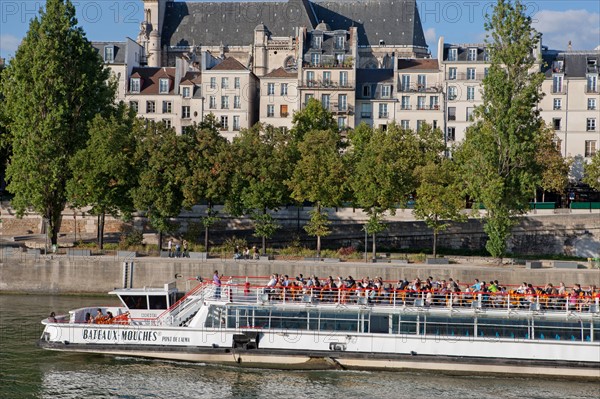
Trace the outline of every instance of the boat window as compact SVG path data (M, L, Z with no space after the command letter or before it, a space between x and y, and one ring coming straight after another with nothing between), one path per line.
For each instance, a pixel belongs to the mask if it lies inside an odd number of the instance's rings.
M211 305L209 308L207 317L205 323L205 327L210 328L218 328L225 327L225 310L223 306L215 305Z
M315 309L307 311L308 323L308 328L311 330L318 330L319 315L319 311Z
M167 309L167 296L163 295L150 295L149 298L149 309Z
M320 331L339 331L358 332L358 313L322 312L320 318Z
M394 317L393 333L398 334L416 334L417 319L417 315L406 315L402 314Z
M271 313L271 328L278 329L306 329L306 312L288 311L281 311L273 310Z
M500 338L506 338L518 340L526 339L530 339L529 328L529 321L526 319L502 319L479 317L477 323L477 333L478 337L484 337L493 339Z
M269 323L270 309L258 309L258 308L254 310L254 327L259 328L269 328L270 324Z
M600 323L595 323L594 326L593 330L594 332L593 341L598 342L596 341L600 341ZM590 337L590 341L591 339L593 337ZM586 339L587 341L587 338Z
M421 323L421 332L425 331L426 334L446 337L464 337L473 336L474 332L474 323L472 318L467 319L454 317L446 317L426 316L424 323Z
M389 315L371 315L370 320L370 330L364 332L377 333L382 333L387 334L389 331Z
M582 325L580 321L559 321L535 320L534 323L535 338L542 340L558 340L577 341L586 340L586 336L590 340L590 332L589 323L584 323L588 326L582 330Z
M147 299L146 295L122 295L120 296L124 304L130 309L148 309L147 303Z

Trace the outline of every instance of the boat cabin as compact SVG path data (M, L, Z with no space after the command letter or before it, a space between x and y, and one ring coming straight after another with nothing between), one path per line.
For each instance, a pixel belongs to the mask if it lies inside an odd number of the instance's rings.
M175 282L165 283L163 288L150 288L146 287L140 288L132 288L116 289L108 293L110 294L117 295L122 303L127 308L132 318L155 318L168 309L180 299L184 295L177 290Z

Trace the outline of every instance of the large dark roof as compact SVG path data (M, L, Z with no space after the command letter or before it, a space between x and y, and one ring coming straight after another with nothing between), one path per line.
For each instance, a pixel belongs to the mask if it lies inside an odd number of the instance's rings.
M378 45L382 39L386 45L411 45L427 47L418 11L415 0L348 0L344 1L322 0L313 0L311 3L315 12L317 19L328 24L332 30L342 29L346 30L355 25L358 29L359 45Z
M104 59L104 48L107 46L114 46L114 59L110 64L125 64L126 42L92 42L92 46L97 50L100 56Z
M295 28L299 26L308 26L311 30L315 21L313 16L309 15L310 7L307 0L290 0L278 2L173 2L167 2L162 34L162 44L173 46L208 45L249 45L253 43L254 35L254 29L260 24L264 24L272 36L296 36Z
M584 77L589 73L597 74L600 69L600 51L575 51L571 52L547 52L545 57L542 57L546 63L545 68L546 68L545 73L547 77L551 77L553 73L553 61L563 61L563 70L564 74L567 78L572 77ZM595 61L595 68L590 62Z
M251 1L231 2L227 1L207 2L167 2L162 33L162 45L177 46L204 45L249 45L253 43L254 28L263 23L272 36L296 36L295 27L305 27L310 31L322 20L334 30L342 29L347 30L354 25L358 28L359 45L378 45L381 39L388 45L406 45L427 46L415 0L348 0L344 1L322 0L289 0L272 2L268 1L258 2Z

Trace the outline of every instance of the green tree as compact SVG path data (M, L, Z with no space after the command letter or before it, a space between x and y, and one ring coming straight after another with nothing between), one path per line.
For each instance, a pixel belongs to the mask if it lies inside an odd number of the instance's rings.
M488 236L486 248L493 257L502 258L506 251L506 243L514 222L514 217L527 211L532 194L540 182L540 167L535 156L539 148L539 137L544 126L536 106L542 96L540 88L544 77L542 73L532 73L538 61L533 52L539 41L539 36L532 27L530 18L525 15L525 6L519 1L498 0L492 15L487 17L485 27L488 34L486 41L491 60L488 74L483 81L483 104L475 109L475 122L467 129L465 141L455 155L462 165L462 170L468 195L476 201L483 204L486 210L484 229Z
M329 130L337 132L338 131L338 127L332 113L325 109L320 101L313 98L310 98L303 108L303 109L294 113L292 121L293 125L292 129L292 133L296 140L298 142L302 141L304 137L309 131L318 130Z
M416 191L416 199L413 213L419 219L424 221L428 227L433 230L433 256L436 257L437 239L439 233L449 227L451 221L465 221L467 217L460 212L464 208L465 202L462 192L460 178L457 173L456 167L452 161L447 159L441 159L440 162L430 162L425 165L418 168L418 172L420 183Z
M563 194L569 182L569 173L574 160L570 157L563 157L560 152L559 148L557 148L555 140L556 136L552 128L546 127L539 137L539 148L536 154L536 160L541 167L542 172L540 185L544 192L544 196L546 191ZM544 201L544 197L542 197L542 202ZM535 197L537 201L537 195Z
M78 150L84 147L88 137L88 123L97 114L106 110L114 99L114 84L108 84L109 72L81 28L76 26L75 9L70 0L46 0L45 10L40 10L40 15L31 20L27 34L10 63L2 75L3 112L9 121L10 141L12 153L7 170L8 190L14 193L12 204L20 217L30 206L48 222L48 230L52 244L56 244L61 223L61 215L67 200L66 185L72 174L69 161Z
M327 215L322 212L322 207L340 206L344 195L344 184L346 177L343 159L340 149L341 145L339 133L330 130L315 130L307 133L303 141L298 144L300 158L294 170L291 179L286 182L291 191L291 197L299 202L309 201L315 203L316 207L305 230L309 235L317 237L317 257L320 257L321 238L328 234Z
M393 123L386 130L378 129L373 132L369 138L365 139L366 133L351 135L351 145L349 158L354 161L349 183L355 203L362 208L369 216L369 220L365 229L372 235L373 243L373 258L376 258L376 234L381 232L386 227L382 222L383 214L388 211L393 215L397 205L406 204L408 195L416 189L417 183L417 178L414 171L422 157L420 150L421 145L419 136L410 130L404 129Z
M103 249L104 220L107 213L115 217L129 218L134 209L131 191L137 184L136 168L134 163L135 147L135 139L133 133L133 128L136 122L135 112L121 104L112 115L105 117L99 114L92 121L89 126L89 138L86 147L78 151L69 162L74 175L67 185L67 190L69 201L73 207L91 206L90 214L99 216L98 233L98 246Z
M584 166L584 175L583 182L587 184L594 189L600 191L600 150L592 157L592 161Z
M159 231L159 248L162 248L162 238L164 233L173 231L175 226L169 221L180 214L184 202L183 185L188 173L188 161L185 156L190 150L190 144L187 136L178 136L172 128L167 128L163 122L158 122L138 120L134 128L136 139L135 164L139 166L138 184L132 191L133 202L136 209L145 212L152 227Z
M295 152L291 147L291 135L287 131L268 125L257 124L251 128L241 131L239 136L234 139L230 147L232 153L233 169L231 179L231 186L226 203L228 210L235 215L250 214L255 224L256 229L255 236L262 238L262 253L266 252L266 239L272 237L278 225L266 211L271 210L276 210L281 206L289 203L289 188L284 182L290 178L296 161Z
M219 220L213 205L224 202L229 189L230 168L232 164L231 153L228 149L229 143L218 131L218 124L213 122L214 116L210 113L202 124L194 126L188 129L186 135L191 142L188 150L179 154L182 158L186 156L189 167L183 182L184 206L188 208L203 201L207 203L207 214L202 220L205 230L204 250L209 251L209 231L211 226Z

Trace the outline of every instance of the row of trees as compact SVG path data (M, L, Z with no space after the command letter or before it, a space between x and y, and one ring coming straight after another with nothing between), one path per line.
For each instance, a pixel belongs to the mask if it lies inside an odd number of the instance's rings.
M385 228L384 215L393 214L397 206L405 204L411 194L416 194L415 214L434 230L434 252L436 235L450 220L461 220L466 197L486 207L485 230L489 237L487 249L494 257L503 257L515 216L525 212L537 188L561 192L568 182L569 161L562 158L553 144L553 132L544 125L535 106L540 99L542 76L531 71L535 61L531 52L539 39L520 1L499 0L486 25L492 65L483 83L484 104L476 110L476 120L467 132L465 141L452 150L453 158L446 158L442 132L427 125L416 133L391 123L385 131L362 124L342 139L332 116L316 99L294 115L291 131L260 124L241 132L231 143L220 136L216 119L212 115L180 136L163 124L141 120L124 105L114 105L115 86L97 54L76 24L75 11L69 0L47 0L45 9L32 23L25 39L2 76L0 91L5 98L0 109L0 137L7 164L7 180L14 197L12 205L20 215L32 208L48 221L50 237L55 245L62 211L68 203L74 207L91 206L92 212L100 216L99 241L101 247L104 215L128 218L134 210L143 211L160 234L176 228L169 221L183 209L202 202L209 206L204 218L205 244L208 250L210 226L218 219L213 205L223 203L232 215L250 215L255 224L256 235L265 241L278 227L269 212L289 203L312 202L315 206L305 230L317 239L317 251L320 247L320 238L329 234L329 222L324 208L350 203L365 210L370 217L364 228L374 237ZM587 168L588 184L599 187L600 154Z

